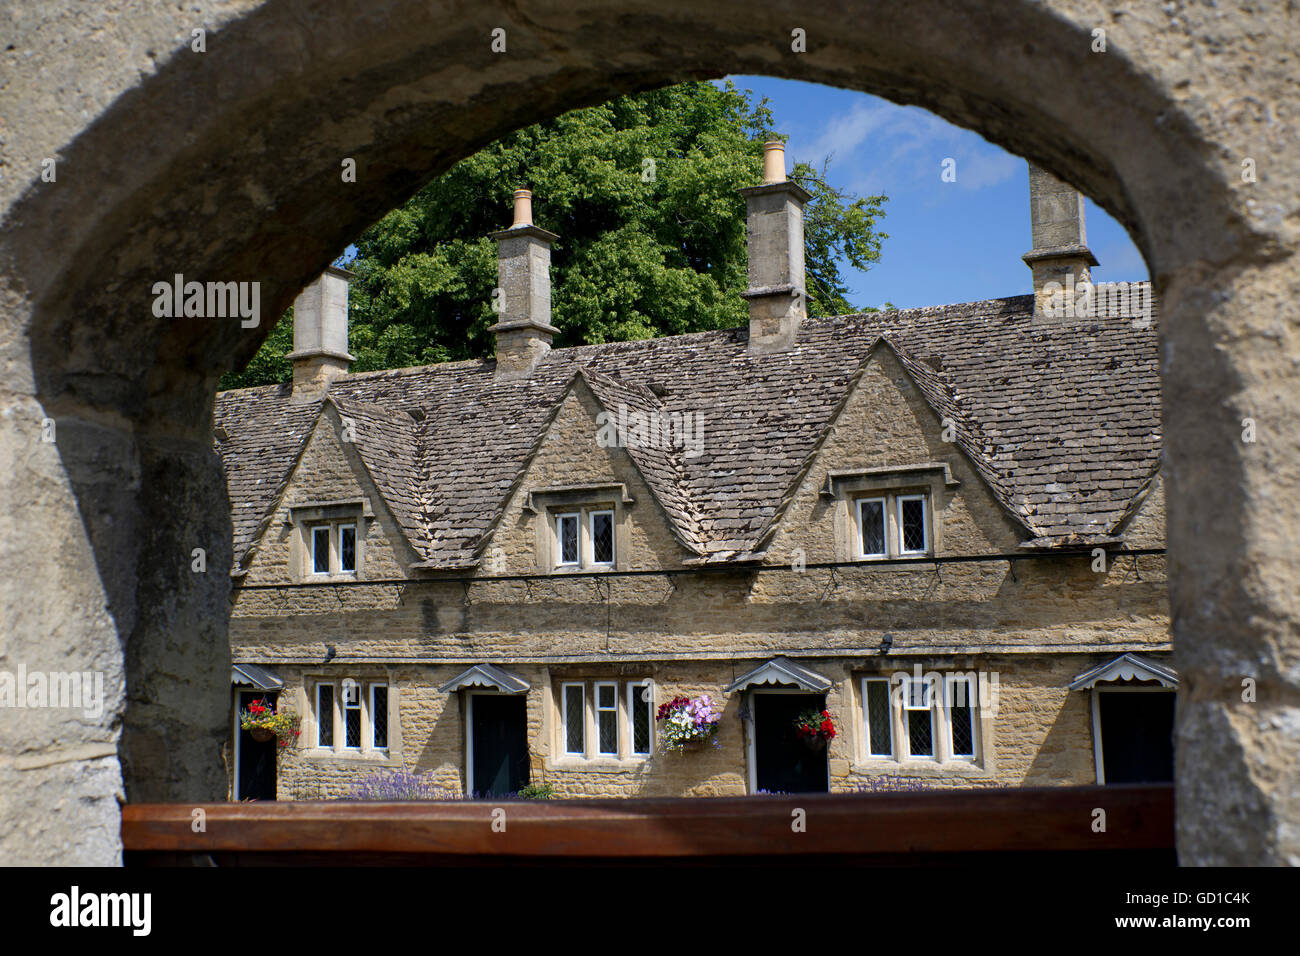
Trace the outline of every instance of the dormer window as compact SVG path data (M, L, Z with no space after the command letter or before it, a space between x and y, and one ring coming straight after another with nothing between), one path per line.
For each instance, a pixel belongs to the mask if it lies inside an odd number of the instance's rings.
M608 507L592 507L577 510L556 512L552 516L555 562L555 569L593 569L612 568L615 564L615 535L614 510Z
M290 566L293 577L299 581L316 583L337 578L357 579L363 576L368 523L376 519L368 498L304 501L288 504L289 520L293 529Z
M580 565L580 513L567 513L556 515L557 567L576 566Z
M523 509L526 514L535 515L536 568L543 572L611 571L621 567L626 569L629 556L627 515L634 502L621 483L543 487L531 489Z
M857 498L855 507L857 559L864 560L923 556L931 552L929 495L925 493L879 494Z
M898 528L899 554L903 556L922 555L929 551L929 543L926 495L903 495L896 498L898 513Z
M309 529L309 559L310 573L314 575L345 574L355 574L357 570L357 523L350 521L313 524Z
M840 560L861 561L931 557L944 549L942 515L959 483L952 475L948 464L940 461L908 465L895 465L865 469L828 471L820 496L835 504L834 513L836 552Z
M614 543L613 510L602 510L589 512L589 529L592 552L592 565L612 566L614 562Z

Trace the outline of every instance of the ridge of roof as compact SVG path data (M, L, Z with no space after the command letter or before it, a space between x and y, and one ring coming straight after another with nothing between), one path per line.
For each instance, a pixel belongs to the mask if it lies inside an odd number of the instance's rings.
M422 561L429 558L425 543L431 537L425 517L427 510L420 479L420 464L423 460L414 421L409 415L372 403L346 396L326 394L325 402L333 406L343 420L362 419L367 425L363 428L347 430L344 440L352 444L362 465L392 514L409 546Z
M1012 304L1022 305L1025 300L1032 302L1032 294L1011 296L933 306L915 307L872 312L857 312L826 316L807 317L801 323L801 330L818 324L859 319L876 320L886 316L908 317L951 313L954 309L966 311L973 315L986 314L994 307L1004 308ZM655 343L695 340L704 341L711 337L733 337L740 334L747 339L748 325L743 324L732 327L648 338L599 343L588 343L551 348L541 362L582 351L613 350ZM495 369L495 359L481 357L452 361L348 373L345 377L349 382L428 372L433 370L450 371L472 367ZM291 383L275 384L220 390L216 393L218 397L235 393L245 393L282 389L288 394Z

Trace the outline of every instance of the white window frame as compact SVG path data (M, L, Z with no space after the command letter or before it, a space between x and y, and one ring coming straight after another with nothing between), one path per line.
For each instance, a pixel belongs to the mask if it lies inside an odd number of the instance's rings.
M587 528L590 559L589 566L596 568L613 568L617 561L617 550L615 518L615 512L611 509L594 509L588 512ZM595 555L595 535L594 524L596 516L608 516L610 523L610 540L611 556L609 561L597 561Z
M333 575L357 576L363 559L362 523L354 518L341 520L312 521L306 524L308 577L323 578ZM342 531L346 528L352 529L354 538L353 557L353 566L350 570L342 568ZM327 554L327 570L320 571L315 567L318 548L318 538L323 532Z
M899 557L911 557L929 554L930 548L930 538L928 498L928 494L905 494L896 496L897 532L897 549ZM923 540L921 549L916 550L905 550L904 545L903 514L903 504L908 501L920 501L921 505Z
M869 762L947 764L951 762L980 765L984 758L984 717L979 695L980 681L978 674L968 671L955 671L950 673L927 674L920 679L924 688L924 701L919 705L913 705L910 690L916 679L915 675L903 674L897 676L871 675L861 677L861 719L863 728L861 758ZM868 714L868 687L872 681L884 681L890 683L890 730L892 738L892 756L871 753L870 724ZM968 692L966 700L971 712L972 754L958 754L954 753L952 712L955 701L954 687L959 683L965 684ZM912 754L911 749L910 716L914 712L929 713L932 747L931 754Z
M619 758L622 753L622 735L620 731L620 715L618 681L599 680L593 682L592 706L593 738L595 756L606 758ZM601 750L600 716L606 713L612 713L614 718L614 751ZM605 687L613 688L613 702L611 707L602 707L600 703L601 689Z
M332 534L331 525L326 523L312 525L309 530L310 540L310 574L314 576L325 576L330 574L334 564L334 558L332 552ZM323 531L324 537L324 545L326 553L326 571L318 570L317 554L318 550L318 541Z
M357 572L359 553L357 542L357 525L353 522L346 522L337 524L337 541L338 573L353 574ZM353 533L353 567L347 568L342 567L342 557L343 553L342 540L344 531L350 529Z
M362 682L358 681L354 683L357 692L355 705L349 704L344 694L339 695L339 706L342 719L341 724L342 735L341 740L341 748L335 747L346 751L360 752L363 748L366 729L365 725L364 702L365 695L362 690ZM347 713L351 710L356 710L358 714L358 743L355 747L347 744Z
M314 749L322 750L327 749L332 750L337 747L339 722L337 718L338 706L338 689L336 683L329 681L318 681L315 686L313 714L316 724L314 738ZM320 730L322 726L320 696L321 688L329 687L332 692L329 718L332 731L331 735L332 739L328 745L322 744L320 738Z
M932 494L928 491L910 491L906 492L879 492L862 495L853 499L853 534L852 554L855 560L863 561L921 557L929 555L933 552ZM866 503L879 503L881 507L885 549L883 553L866 553L864 549L863 534L864 525L862 511ZM905 501L921 501L924 543L921 550L904 550L902 507Z
M582 521L580 512L559 512L554 515L555 553L555 568L572 568L581 567L583 550L582 543ZM564 536L561 524L567 519L573 519L575 523L575 539L576 555L573 561L564 561Z
M936 719L936 688L933 680L924 675L919 682L924 688L924 706L914 706L911 688L917 681L913 675L901 675L899 679L898 699L899 735L896 751L900 762L919 761L930 763L942 763L940 740L942 733L941 721ZM914 754L911 749L910 716L911 712L925 712L929 715L931 739L931 754Z
M973 762L978 759L980 752L979 727L980 719L978 679L973 679L969 674L945 674L943 678L944 684L943 708L944 712L944 740L946 751L945 758L956 761ZM971 714L971 754L956 754L953 737L954 727L951 714L956 697L955 693L950 689L959 683L967 685L966 704Z
M654 702L655 694L653 678L589 678L560 681L558 697L559 716L555 725L561 738L555 751L559 758L574 761L617 761L621 762L642 761L653 756L656 743ZM569 751L568 692L569 687L579 687L583 701L582 752ZM637 706L646 708L649 730L647 751L635 751L634 710ZM615 752L600 751L600 714L612 712L615 716ZM612 687L614 691L613 707L600 707L600 691L601 687ZM649 689L649 701L637 700L641 692Z
M589 735L587 731L588 720L587 715L587 683L583 681L561 682L561 753L566 756L586 758L587 754ZM568 690L571 686L579 688L582 695L582 751L570 751L569 746L569 719Z
M858 558L863 560L882 559L889 557L889 511L887 498L883 496L868 496L857 499L857 510L856 549ZM881 515L883 551L878 553L866 553L864 545L864 535L863 506L868 503L880 505Z
M356 705L349 705L344 701L343 680L336 678L314 680L308 675L311 721L309 750L315 751L315 757L330 754L341 757L364 755L386 756L392 751L396 724L393 709L393 686L389 680L379 677L372 681L365 679L351 679L358 690ZM385 710L388 744L382 747L375 745L374 736L376 711L374 697L376 688L384 688L389 694ZM320 691L324 687L332 688L332 705L330 717L333 725L333 744L322 745L320 739L321 716ZM359 710L359 745L347 746L347 715L350 710Z
M863 733L867 760L882 760L894 761L897 757L894 722L895 724L893 697L890 686L890 679L886 676L878 677L862 677L861 682ZM885 754L873 753L868 704L868 686L873 683L884 685L886 692L887 707L886 722L889 738L889 752Z
M628 682L627 690L628 749L631 757L649 757L654 753L655 741L655 726L654 683L648 679L637 682ZM647 751L635 751L636 741L634 715L637 707L645 707L648 721ZM640 699L643 691L649 695L648 701Z
M904 711L932 710L934 703L934 682L924 676L918 680L910 675L901 675L900 680L900 695ZM923 690L921 704L914 705L915 696L911 689L916 685L921 686Z
M368 713L363 718L363 739L368 739L369 749L378 752L386 752L389 748L391 742L391 723L388 705L392 700L387 694L389 686L386 682L378 681L367 685L368 691L365 696L368 702ZM378 688L386 690L385 715L385 724L390 742L380 746L375 741L376 722L374 718L377 711L375 703L375 692Z

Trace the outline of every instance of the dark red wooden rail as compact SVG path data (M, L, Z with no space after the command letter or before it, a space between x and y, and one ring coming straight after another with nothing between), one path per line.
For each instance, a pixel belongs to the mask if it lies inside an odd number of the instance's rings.
M1044 861L1049 858L1111 866L1121 862L1174 864L1174 798L1172 785L1136 785L734 798L376 803L323 801L204 804L138 804L123 806L122 835L127 864L310 865L641 863L951 863ZM204 809L206 831L194 832L194 810ZM805 832L794 831L795 809L805 811ZM1097 809L1105 811L1105 831L1094 830Z

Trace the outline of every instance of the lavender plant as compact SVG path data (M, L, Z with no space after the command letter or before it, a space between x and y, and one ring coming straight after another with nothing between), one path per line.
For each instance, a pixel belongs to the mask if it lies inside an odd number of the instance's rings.
M462 800L461 795L440 786L429 776L398 770L372 773L359 781L349 790L343 799L379 801L433 800Z

